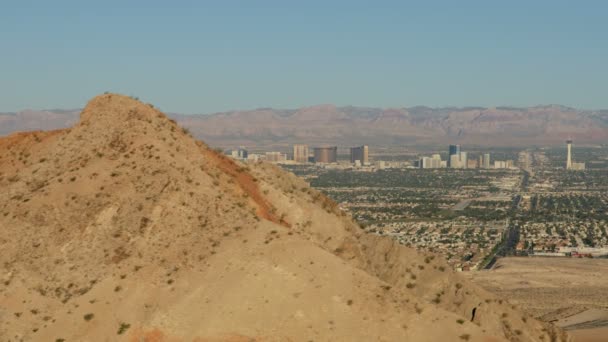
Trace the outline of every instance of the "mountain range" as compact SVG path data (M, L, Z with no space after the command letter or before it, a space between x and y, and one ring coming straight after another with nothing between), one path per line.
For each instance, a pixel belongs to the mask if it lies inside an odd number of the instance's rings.
M608 139L608 110L585 111L557 105L539 106L526 108L504 107L487 108L477 107L458 108L454 107L439 108L419 107L389 109L358 107L339 107L332 105L319 105L293 110L282 110L269 108L244 111L235 111L203 115L168 114L177 122L191 131L194 136L216 147L234 148L240 145L273 148L285 148L295 143L306 143L311 145L334 144L341 146L364 144L379 146L389 146L444 145L450 143L456 143L483 146L515 146L536 145L547 146L563 144L566 139L571 139L580 144L604 144ZM69 127L77 121L80 110L58 110L36 111L29 110L16 113L0 113L0 135L6 135L12 132L41 129L45 130Z

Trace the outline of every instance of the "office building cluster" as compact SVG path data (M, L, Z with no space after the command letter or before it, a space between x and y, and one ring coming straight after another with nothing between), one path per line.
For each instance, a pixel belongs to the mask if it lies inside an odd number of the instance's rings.
M461 150L461 145L449 145L449 151L447 163L447 166L451 168L468 168L469 165L468 160L468 153Z
M277 151L266 152L263 154L250 154L245 148L241 147L237 150L227 151L227 154L236 159L246 161L251 161L264 160L275 163L295 163L302 164L306 163L329 164L334 164L338 162L338 155L337 146L328 146L314 147L312 150L312 156L308 145L302 144L294 144L291 156ZM369 154L369 148L366 144L350 148L350 162L355 166L366 166L370 165Z
M430 157L422 157L419 162L421 168L427 169L432 168L445 168L447 165L446 161L442 161L440 154L435 154Z
M511 160L500 161L496 159L493 164L492 162L490 153L480 154L478 158L469 158L468 152L462 151L460 145L449 145L447 160L443 161L440 154L435 154L430 157L426 156L420 158L417 164L419 168L426 169L444 168L463 169L474 169L478 168L491 169L506 169L514 167L514 162Z
M245 160L248 159L248 151L243 147L239 147L238 149L234 150L231 151L231 156L235 159Z

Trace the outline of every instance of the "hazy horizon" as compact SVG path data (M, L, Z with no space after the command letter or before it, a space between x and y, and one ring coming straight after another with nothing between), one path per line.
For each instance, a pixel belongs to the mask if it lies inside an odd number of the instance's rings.
M429 108L433 110L452 109L460 110L469 109L514 109L518 110L530 108L538 108L554 106L564 107L583 112L588 111L604 111L608 109L604 108L578 108L556 103L539 104L527 106L496 105L492 106L471 105L457 106L452 105L438 106L431 106L422 104L416 105L390 106L348 105L350 104L341 105L337 105L333 103L320 103L316 104L312 104L299 107L282 107L270 106L250 108L236 108L213 112L179 112L164 108L158 108L166 113L184 115L210 115L237 112L250 112L262 110L291 111L297 111L302 109L329 106L334 106L337 108L347 108L370 109L383 110L398 109ZM24 108L14 111L8 111L0 108L0 113L7 114L14 114L26 111L41 111L56 112L63 111L68 112L82 110L84 106L71 108L67 107L49 108L42 107L40 108ZM145 98L140 100L147 102ZM155 105L152 101L148 103Z

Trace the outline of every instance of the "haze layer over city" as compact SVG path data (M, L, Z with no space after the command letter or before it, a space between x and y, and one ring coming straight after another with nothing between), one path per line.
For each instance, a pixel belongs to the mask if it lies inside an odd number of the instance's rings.
M5 4L0 12L0 75L0 172L0 341L423 341L608 342L608 99L605 95L608 76L607 4L599 1L426 2L280 1L171 2L145 1L91 3L64 1Z

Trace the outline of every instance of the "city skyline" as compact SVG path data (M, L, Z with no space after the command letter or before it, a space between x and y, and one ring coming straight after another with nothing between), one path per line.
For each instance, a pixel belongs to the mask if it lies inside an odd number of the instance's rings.
M471 154L459 145L449 144L447 151L432 154L431 156L419 154L402 162L392 162L382 157L370 156L368 145L350 147L348 155L338 153L338 146L316 146L311 148L306 144L299 143L292 146L292 153L284 153L280 151L263 151L259 153L250 153L246 148L242 146L235 150L224 150L225 154L244 162L256 162L264 160L272 163L287 164L316 164L326 166L333 164L339 168L350 167L366 170L382 170L388 167L399 168L438 169L444 168L449 169L509 169L513 170L520 169L524 171L529 168L529 161L525 150L520 152L517 160L505 158L499 159L486 150L475 152ZM586 170L586 164L582 162L573 162L573 155L572 140L567 140L566 145L566 163L565 170L580 171ZM441 159L445 152L446 160Z
M0 12L0 140L0 265L0 336L18 341L187 341L434 341L605 342L608 332L608 100L605 93L608 76L608 2L596 0L432 1L232 1L144 0L92 2L36 0L4 3Z

